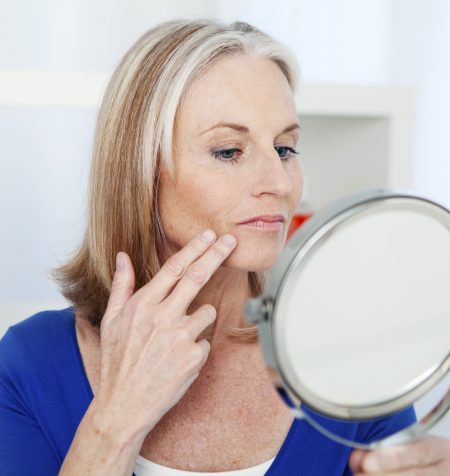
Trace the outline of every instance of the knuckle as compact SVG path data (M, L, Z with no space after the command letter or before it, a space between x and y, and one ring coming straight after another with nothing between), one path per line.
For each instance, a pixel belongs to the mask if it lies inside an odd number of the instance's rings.
M112 282L111 285L111 293L120 293L125 290L128 294L134 290L134 286L132 282L128 280L121 278L117 278L115 277Z
M190 323L191 319L188 315L184 314L183 313L180 317L180 324L182 327L186 326Z
M154 330L158 337L159 342L163 347L167 348L171 348L174 340L173 335L173 334L168 328L161 325L157 325Z
M101 319L100 324L100 331L101 335L105 334L110 328L108 325L108 320L105 316Z
M141 316L148 315L149 313L149 304L143 299L139 299L132 302L131 305L130 313L133 318L136 316Z
M111 294L115 294L121 291L122 287L123 287L121 281L118 279L113 279L112 283L111 284L111 291L110 289Z
M187 274L189 278L197 284L202 284L205 282L206 278L206 272L203 267L198 264L195 265L190 267Z
M173 256L167 260L163 266L163 267L168 273L177 278L181 276L184 270L184 264L180 258L175 256Z
M203 242L199 239L200 240L195 240L190 242L189 245L194 251L197 254L202 254L204 251L204 247L205 243Z
M184 342L186 341L190 341L191 340L191 336L189 332L186 328L180 328L178 331L178 339Z
M160 322L164 326L168 326L172 328L177 328L177 324L184 322L183 314L180 310L180 304L176 300L172 298L173 299L167 299L162 303L158 305L155 309L155 318L156 322Z
M173 329L173 321L172 317L173 313L169 306L157 306L152 314L152 319L154 326L160 329L169 330Z
M193 352L189 352L186 356L184 362L184 371L188 373L191 373L198 370L199 366L197 359L197 355Z
M422 444L418 443L412 445L412 446L414 454L413 459L414 457L414 462L419 466L423 466L426 464L427 460L427 453L425 449L425 445ZM417 471L420 471L418 468ZM417 474L421 474L421 472L420 473Z
M196 367L202 363L204 354L201 347L197 345L195 345L192 350L191 353L191 358L193 363Z
M218 245L212 247L213 253L220 259L221 259L225 258L226 254L224 250Z
M216 313L217 314L216 310L214 306L208 304L208 305L205 306L203 310L204 314L211 318L213 321L216 317Z

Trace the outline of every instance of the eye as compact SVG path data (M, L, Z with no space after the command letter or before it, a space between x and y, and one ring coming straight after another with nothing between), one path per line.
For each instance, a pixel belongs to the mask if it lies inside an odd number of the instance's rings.
M220 160L224 162L229 162L234 163L238 161L237 157L234 156L237 155L235 154L243 152L239 149L237 148L231 148L227 149L223 149L212 151L212 153L216 159Z
M280 158L287 159L287 160L293 156L293 155L297 155L300 153L293 148L288 146L275 146L274 148L278 153L280 157Z

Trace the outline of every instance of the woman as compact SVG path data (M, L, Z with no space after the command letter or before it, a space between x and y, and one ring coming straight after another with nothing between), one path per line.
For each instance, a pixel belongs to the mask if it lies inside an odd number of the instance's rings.
M351 474L351 469L369 474L371 457L390 454L398 474L412 474L412 466L430 476L445 473L449 469L448 440L430 437L391 451L368 454L351 451L326 439L293 416L274 392L259 349L256 328L246 326L242 312L245 299L261 292L265 277L285 244L288 225L302 195L303 179L296 149L300 134L293 94L296 82L296 62L287 49L265 34L244 23L225 24L204 20L166 22L143 35L125 56L110 81L98 118L90 181L89 220L83 242L71 260L56 271L63 295L74 305L66 310L41 312L10 328L0 345L1 474L120 475L210 474L243 475ZM351 426L352 435L369 438L405 426L413 416L409 412L399 418Z

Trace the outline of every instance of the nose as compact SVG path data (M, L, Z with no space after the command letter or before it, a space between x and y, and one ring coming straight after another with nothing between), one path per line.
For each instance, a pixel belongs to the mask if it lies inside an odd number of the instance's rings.
M287 196L292 193L294 187L293 178L290 173L286 163L282 160L273 146L271 150L267 148L263 151L261 149L257 152L259 160L255 160L255 169L253 175L252 190L252 194L256 196L266 193L282 196ZM295 160L294 157L288 160Z

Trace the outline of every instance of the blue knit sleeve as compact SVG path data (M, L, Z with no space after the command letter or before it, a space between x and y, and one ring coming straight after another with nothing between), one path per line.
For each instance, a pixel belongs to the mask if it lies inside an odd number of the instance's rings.
M417 420L414 408L411 406L403 410L398 412L390 416L366 422L360 422L358 430L358 441L362 441L365 443L369 443L389 436L409 426Z
M390 416L373 420L366 421L358 423L358 430L355 439L355 441L366 443L377 441L392 435L405 428L417 421L416 414L414 408L411 406ZM343 476L353 476L353 473L348 465Z
M20 341L16 337L13 329L9 328L0 341L0 475L5 476L24 476L28 475L41 476L49 476L58 474L61 464L54 449L44 434L23 395L18 389L17 381L26 382L26 370L29 366L29 362L24 362L25 355L22 351ZM20 378L17 373L21 373Z

